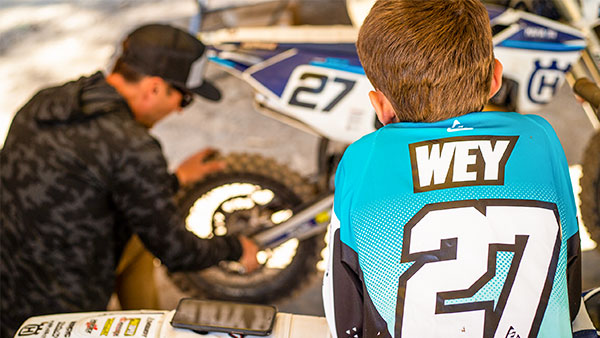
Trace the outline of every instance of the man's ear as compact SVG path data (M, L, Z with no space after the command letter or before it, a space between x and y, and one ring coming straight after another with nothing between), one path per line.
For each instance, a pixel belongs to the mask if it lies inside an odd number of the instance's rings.
M147 88L148 92L154 94L152 95L156 95L158 94L166 88L164 88L165 84L163 80L159 77L155 76L149 76L145 78L145 79L148 86Z
M494 58L494 64L492 80L489 98L492 98L500 89L502 85L502 79L503 67L501 63L498 59Z
M145 76L138 82L137 87L139 91L140 96L144 98L146 100L151 96L154 91L155 86L155 81L153 81L151 77Z
M139 86L140 94L143 99L144 104L150 107L156 105L157 101L161 99L161 92L165 90L164 85L164 81L160 77L150 76L146 76L139 82Z
M390 102L380 90L369 91L369 96L371 103L375 110L378 118L380 122L384 125L390 124L391 123L398 122L398 119L394 110Z

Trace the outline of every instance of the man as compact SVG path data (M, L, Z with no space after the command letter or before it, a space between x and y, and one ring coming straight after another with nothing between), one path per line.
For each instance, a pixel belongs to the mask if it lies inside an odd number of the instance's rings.
M191 102L193 92L215 101L221 97L219 91L201 77L206 60L204 44L185 32L167 25L151 24L136 29L123 42L121 54L112 72L105 77L101 72L60 86L41 90L16 114L0 156L2 171L0 250L1 295L0 316L2 338L12 336L23 321L33 315L66 312L104 310L115 286L116 269L127 242L135 234L147 249L171 270L202 269L224 260L238 260L250 271L256 268L256 245L248 239L228 236L201 239L184 229L184 221L177 209L173 197L179 184L190 183L221 167L221 163L203 163L207 151L194 155L181 165L174 176L169 173L159 143L149 135L148 129L173 111L179 111Z

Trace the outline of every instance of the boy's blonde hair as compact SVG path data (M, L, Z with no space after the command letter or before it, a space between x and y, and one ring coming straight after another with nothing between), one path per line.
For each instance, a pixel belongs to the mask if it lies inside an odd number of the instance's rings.
M361 27L357 43L358 54L367 76L375 88L383 93L392 105L400 121L431 122L442 120L472 112L482 110L489 97L494 64L492 37L488 14L486 9L480 0L377 0Z

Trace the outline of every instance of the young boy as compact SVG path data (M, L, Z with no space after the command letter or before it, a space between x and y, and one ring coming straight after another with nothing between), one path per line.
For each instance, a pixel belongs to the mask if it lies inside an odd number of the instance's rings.
M550 125L540 117L509 112L482 112L483 107L501 86L502 66L494 57L488 12L479 0L378 0L365 20L359 34L357 48L365 72L375 89L368 94L379 119L386 126L350 145L337 170L334 209L330 232L330 257L323 288L326 315L334 337L567 337L572 335L571 320L580 308L580 247L575 205L566 161L561 145Z

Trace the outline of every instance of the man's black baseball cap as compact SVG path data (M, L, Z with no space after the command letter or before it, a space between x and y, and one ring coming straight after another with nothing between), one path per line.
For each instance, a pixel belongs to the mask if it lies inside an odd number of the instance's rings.
M204 79L204 72L207 62L207 58L205 54L206 47L201 41L183 30L164 24L147 24L136 29L128 35L123 44L121 60L143 74L160 77L177 89L192 93L196 93L215 102L221 98L221 93L216 87Z

